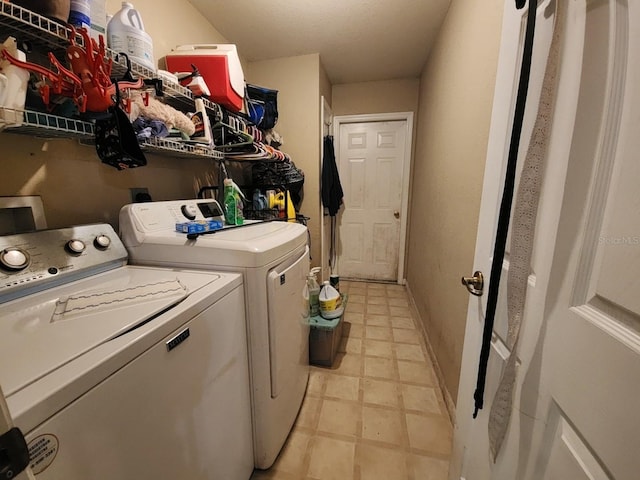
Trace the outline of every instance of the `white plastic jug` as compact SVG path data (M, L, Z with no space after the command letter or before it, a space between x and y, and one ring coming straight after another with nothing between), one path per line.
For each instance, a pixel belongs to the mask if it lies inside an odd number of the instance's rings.
M0 74L0 106L4 106L4 105L6 98L8 87L8 81L7 76L1 73Z
M23 114L29 77L30 75L28 71L22 68L9 64L5 64L0 70L0 126L15 127L22 125L24 115ZM18 50L16 58L21 61L26 61L26 56L24 52Z
M122 52L126 53L132 61L136 62L154 71L156 68L153 53L153 43L151 38L144 30L144 25L141 17L138 11L134 9L133 5L128 2L122 2L122 8L114 14L107 26L107 38L108 46L117 53Z
M328 319L336 318L342 315L344 311L344 308L342 304L342 299L340 293L335 288L331 286L329 281L325 281L319 296L320 313L323 318Z

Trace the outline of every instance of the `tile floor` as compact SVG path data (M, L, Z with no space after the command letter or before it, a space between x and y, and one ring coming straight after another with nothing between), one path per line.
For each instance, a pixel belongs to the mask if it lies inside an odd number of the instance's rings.
M255 471L251 480L273 479L284 480L446 480L451 449L452 429L430 359L411 313L405 287L387 284L341 281L340 290L348 294L348 303L344 318L343 336L332 368L312 367L306 396L292 432L274 465L267 471Z

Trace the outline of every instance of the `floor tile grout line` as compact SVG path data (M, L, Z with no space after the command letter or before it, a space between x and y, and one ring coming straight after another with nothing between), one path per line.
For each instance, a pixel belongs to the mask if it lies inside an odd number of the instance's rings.
M411 447L407 415L438 419L442 417L442 393L438 384L433 384L433 369L418 331L415 318L410 314L397 316L392 314L404 313L402 309L407 309L406 287L378 284L373 288L366 282L357 284L365 286L361 311L355 313L362 316L362 324L353 323L360 326L350 332L345 328L345 336L339 340L341 360L337 369L312 368L312 374L318 376L314 381L321 383L307 394L316 402L311 423L313 428L294 425L294 430L305 434L308 438L304 462L300 473L308 480L316 479L310 472L313 450L319 438L338 438L353 443L353 480L360 480L361 475L359 446L373 446L403 453L409 480L414 479L412 463L415 457L427 457L447 461L450 456L438 452ZM363 411L364 407L377 410L395 412L400 419L402 441L398 444L364 438L364 424ZM359 406L355 437L318 430L325 401ZM405 393L409 387L415 387L432 393L441 412L408 409ZM366 401L365 388L370 381L389 383L393 385L396 406ZM333 380L345 377L357 379L358 385L357 400L335 396L329 393L339 393L339 383L333 384ZM424 365L431 380L427 384L423 378L419 380L400 376L400 366ZM388 361L392 378L367 375L367 358L381 360L383 365ZM351 366L340 371L344 358L351 358L358 362L358 369L350 372ZM416 347L422 354L422 359L414 358ZM346 282L345 291L349 292L353 283ZM419 342L409 341L412 332ZM391 287L400 287L390 296ZM367 326L380 328L382 330L371 329L367 333ZM403 294L401 299L396 298L397 292ZM348 312L343 319L348 324ZM370 298L379 298L370 304ZM408 332L395 334L394 330ZM331 384L334 392L328 390ZM383 337L377 339L377 333ZM389 313L378 313L385 310Z
M303 428L295 429L296 433L308 435L310 441L313 438L319 438L335 440L350 443L357 445L374 446L391 450L396 450L408 454L415 454L432 458L447 460L450 455L438 451L413 447L406 445L400 446L397 444L368 438L322 431L312 431ZM307 447L307 451L311 450Z

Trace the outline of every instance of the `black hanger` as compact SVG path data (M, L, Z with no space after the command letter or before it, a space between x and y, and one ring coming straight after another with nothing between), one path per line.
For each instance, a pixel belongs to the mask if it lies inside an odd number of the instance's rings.
M120 80L126 82L132 82L132 83L137 81L133 76L131 70L131 61L126 53L122 52L118 53L117 53L115 57L115 61L118 62L121 55L125 58L126 66L126 72L125 72Z
M131 69L131 61L126 53L120 51L115 57L115 61L118 62L120 56L123 56L125 58L126 66L126 70L122 77L120 81L126 82L130 82L135 83L137 80L133 76ZM156 97L157 96L164 96L162 79L157 78L153 79L144 79L143 81L145 85L154 87Z

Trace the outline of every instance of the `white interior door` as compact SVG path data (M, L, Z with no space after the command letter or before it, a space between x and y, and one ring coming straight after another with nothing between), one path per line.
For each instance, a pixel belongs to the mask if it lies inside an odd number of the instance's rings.
M635 153L640 149L640 94L638 87L640 80L640 4L613 0L576 0L565 4L556 101L535 236L523 330L517 352L519 363L512 410L506 440L494 464L490 458L487 432L490 408L509 350L506 344L506 316L505 285L510 262L509 251L505 260L485 392L485 407L474 421L471 416L485 304L484 297L469 302L450 478L475 480L636 479L640 468L636 445L640 424L637 400L640 394L640 304L636 291L640 261L640 195L637 185L640 169ZM489 271L499 194L510 124L526 11L516 11L512 0L506 0L502 43L474 269ZM536 107L552 30L556 2L546 1L539 6L529 105ZM522 139L530 137L535 110L528 107Z
M344 193L344 208L339 217L339 272L342 277L361 279L391 281L403 281L401 270L404 256L404 230L406 222L406 196L407 190L406 173L409 167L411 126L409 119L390 121L372 121L348 123L339 123L338 133L339 139L337 148L339 172Z

